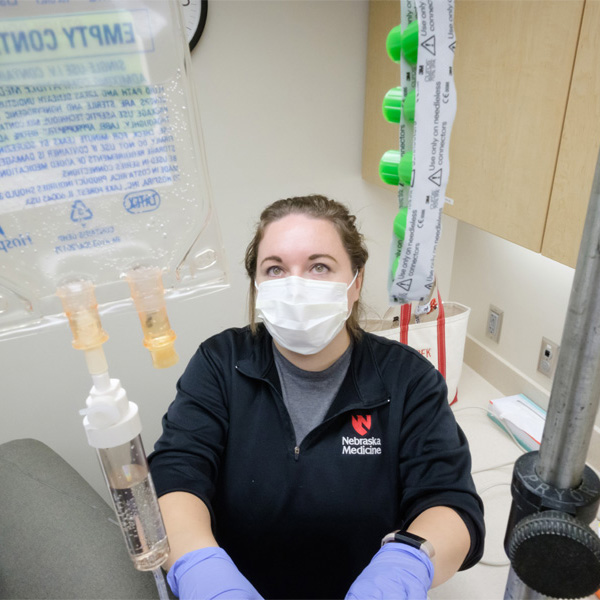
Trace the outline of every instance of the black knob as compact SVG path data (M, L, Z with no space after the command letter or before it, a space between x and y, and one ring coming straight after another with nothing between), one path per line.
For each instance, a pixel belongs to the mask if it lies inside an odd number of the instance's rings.
M538 593L555 598L573 599L586 597L595 593L600 587L600 539L587 525L570 515L559 511L550 510L532 514L524 518L514 527L509 544L509 556L513 569L523 583Z

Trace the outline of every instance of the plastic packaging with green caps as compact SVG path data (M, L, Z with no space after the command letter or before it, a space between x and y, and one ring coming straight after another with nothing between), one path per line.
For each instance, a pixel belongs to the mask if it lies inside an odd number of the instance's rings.
M402 30L400 24L391 29L387 37L386 42L386 48L389 56L391 60L395 62L399 62L401 53L402 45Z
M414 89L403 99L403 92L401 87L396 87L389 90L384 97L382 104L382 111L384 118L389 122L398 124L402 113L406 122L414 123L415 111L415 105L416 99Z
M387 184L395 186L399 185L400 181L399 177L400 155L399 151L395 150L390 150L385 152L380 161L379 168L379 174L382 181Z
M418 29L418 21L415 20L409 24L401 34L401 48L406 61L411 64L416 64L418 56L418 44L419 40Z
M416 95L414 90L407 95L402 104L402 109L404 116L404 118L407 122L414 123L415 115L415 111Z
M398 266L400 257L400 253L405 236L408 212L408 207L401 207L396 216L393 223L393 231L399 242L396 249L397 255L393 262L391 274L391 278L394 279Z
M413 166L413 152L407 152L403 154L398 164L398 178L401 184L406 185L411 185Z
M394 220L393 227L394 233L399 240L404 240L406 231L407 217L408 211L408 207L401 207Z
M389 90L384 97L382 105L382 110L384 118L391 123L399 123L403 104L403 93L401 87L396 87Z

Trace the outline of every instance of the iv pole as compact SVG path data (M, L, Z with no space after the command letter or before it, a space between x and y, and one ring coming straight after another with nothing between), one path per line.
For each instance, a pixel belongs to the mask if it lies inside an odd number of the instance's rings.
M600 542L598 536L587 526L596 516L600 499L600 480L585 463L600 399L600 157L599 153L560 349L540 450L522 456L515 465L512 486L513 500L505 542L511 565L504 598L508 600L528 600L548 597L579 598L592 594L600 587ZM564 556L573 554L570 560Z

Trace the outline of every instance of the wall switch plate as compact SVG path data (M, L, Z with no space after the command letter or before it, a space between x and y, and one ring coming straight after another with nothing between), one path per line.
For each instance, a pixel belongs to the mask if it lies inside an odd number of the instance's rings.
M491 339L498 343L500 338L500 334L502 325L503 315L503 311L500 309L490 304L486 326L486 336Z
M556 368L560 347L555 343L548 339L543 337L542 340L538 361L538 365L537 370L548 377L552 379Z

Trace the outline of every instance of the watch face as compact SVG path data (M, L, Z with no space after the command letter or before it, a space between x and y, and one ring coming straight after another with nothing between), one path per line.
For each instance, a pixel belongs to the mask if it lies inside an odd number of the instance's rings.
M411 533L407 531L396 532L396 539L417 548L421 546L426 540L418 535Z
M435 550L432 544L427 540L415 534L405 531L397 530L387 534L381 541L382 546L390 542L402 543L414 548L421 549L430 559L435 555Z
M205 27L207 14L208 0L180 0L188 42L190 47L191 52L198 42Z

